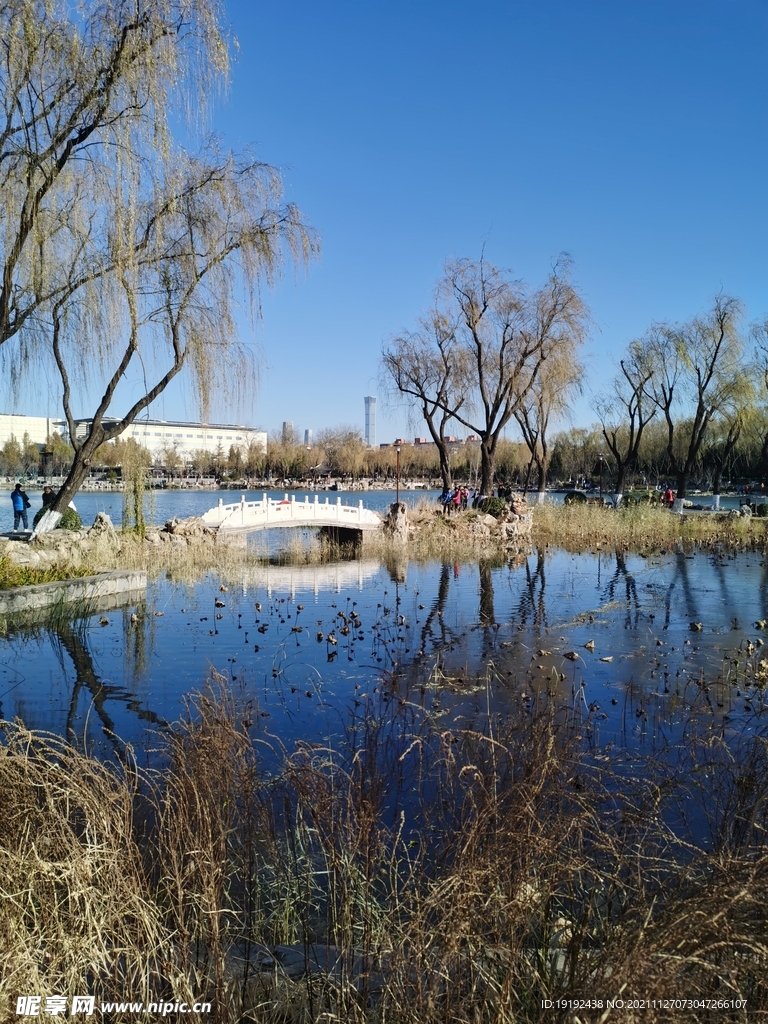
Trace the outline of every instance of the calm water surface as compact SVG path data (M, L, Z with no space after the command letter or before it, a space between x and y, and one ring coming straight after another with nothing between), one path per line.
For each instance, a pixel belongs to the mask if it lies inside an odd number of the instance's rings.
M366 559L316 567L245 567L236 586L212 572L190 587L165 578L149 584L146 602L72 622L42 625L0 639L0 717L20 717L31 727L64 735L106 757L127 742L144 752L153 746L153 734L182 713L185 696L217 671L228 679L254 735L291 748L296 740L333 743L356 718L413 702L448 728L481 726L487 714L552 698L580 716L585 741L597 752L618 747L660 753L674 748L693 715L699 726L727 736L760 731L763 725L764 632L753 624L768 617L768 567L760 555L699 553L665 550L650 558L616 553L573 554L547 549L506 561L383 565Z
M255 491L221 490L157 490L148 492L145 498L145 514L148 523L161 524L172 518L184 518L201 515L218 504L219 498L226 504L239 502L242 493L247 501L260 500L264 492L272 499L282 499L286 492L282 490ZM116 525L121 523L124 509L123 494L119 492L80 492L74 500L84 522L89 526L98 512L106 512ZM323 503L327 497L332 504L339 497L343 503L355 506L362 499L366 508L384 512L395 499L395 490L367 491L292 491L297 501L304 500L305 494L312 501L316 492ZM400 499L412 506L421 500L436 501L439 492L435 490L400 490ZM42 504L41 493L29 490L32 507L30 511L33 515ZM8 491L6 515L8 530L12 524L12 510Z
M148 523L163 524L170 518L183 518L202 514L217 504L220 497L225 504L239 501L242 493L248 501L260 499L264 491L208 490L157 490L149 493L145 500L145 513ZM123 494L118 492L80 492L74 501L85 523L90 525L98 511L106 512L116 524L121 524L123 515ZM294 491L297 502L307 496L312 501L315 493L319 493L319 499L322 503L326 497L332 502L341 497L342 504L356 505L362 499L366 508L384 512L395 499L395 489L389 490L324 492ZM436 490L410 490L400 489L400 499L411 506L421 501L436 502L440 492ZM10 529L13 521L9 492L7 492L4 521L6 529ZM33 516L41 504L41 492L29 490ZM737 508L740 500L735 496L725 496L720 503L723 508ZM267 494L274 499L284 498L285 490L268 490ZM551 494L547 499L559 504L563 499L563 493ZM706 505L712 499L704 498L701 502Z

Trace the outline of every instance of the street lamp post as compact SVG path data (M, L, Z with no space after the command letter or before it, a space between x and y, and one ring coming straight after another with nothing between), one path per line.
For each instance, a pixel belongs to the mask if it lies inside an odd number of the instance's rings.
M396 449L396 503L400 504L399 503L399 490L400 468L400 449L399 445Z
M603 488L603 454L599 455L600 471L600 480L599 491L600 497L602 500Z

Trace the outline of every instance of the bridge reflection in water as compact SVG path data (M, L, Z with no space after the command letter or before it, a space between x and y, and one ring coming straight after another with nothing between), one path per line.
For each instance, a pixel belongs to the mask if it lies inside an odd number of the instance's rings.
M379 530L382 524L382 517L376 512L364 508L361 499L356 506L342 505L340 497L332 504L327 497L323 503L316 494L311 502L306 494L303 501L295 501L295 495L286 494L282 501L271 499L263 492L261 500L249 501L242 494L239 502L225 505L220 498L218 505L201 516L207 526L215 528L224 533L245 533L274 528L317 526L362 532Z
M360 591L381 572L382 564L378 559L367 559L331 563L322 565L278 566L269 565L253 567L248 570L242 581L242 594L247 595L249 588L265 589L270 599L275 592L293 597L298 593L311 591L316 596L322 591L340 592L346 589L356 589Z

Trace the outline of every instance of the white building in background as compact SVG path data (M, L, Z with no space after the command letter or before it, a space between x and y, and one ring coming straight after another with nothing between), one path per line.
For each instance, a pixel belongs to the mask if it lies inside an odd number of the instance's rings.
M61 418L0 414L0 447L13 438L21 444L26 433L31 442L41 446L45 444L49 436L54 433L60 433L63 437L67 435L66 424Z
M174 449L181 459L190 460L194 451L203 450L214 453L220 450L224 456L228 455L231 445L244 450L253 444L265 453L267 449L267 433L239 425L206 424L158 420L141 420L132 424L120 436L120 440L132 439L149 450L153 457L170 448ZM76 423L76 434L78 439L86 438L92 419L78 419Z
M373 396L367 396L364 398L365 408L365 442L368 447L375 447L376 443L376 410L377 398Z

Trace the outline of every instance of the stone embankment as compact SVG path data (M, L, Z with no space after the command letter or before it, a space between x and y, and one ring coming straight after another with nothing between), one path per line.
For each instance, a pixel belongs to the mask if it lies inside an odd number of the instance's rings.
M13 563L42 569L69 562L79 562L84 555L92 551L97 544L105 539L112 541L117 548L119 542L116 532L109 516L100 512L90 528L77 531L59 529L37 536L30 540L19 541L14 539L0 538L0 556L6 556Z
M110 607L120 607L126 600L146 591L147 575L145 571L125 571L115 570L69 580L0 590L0 625L4 616L28 614L62 604L78 603L87 606L92 611L100 611Z
M7 556L12 563L41 569L68 563L77 564L99 544L101 549L112 547L116 551L120 550L121 542L109 516L100 512L90 528L77 531L59 529L22 541L9 538L0 538L0 556ZM156 547L181 547L217 543L217 530L208 528L198 516L187 519L171 519L160 529L151 529L146 536L146 543Z

